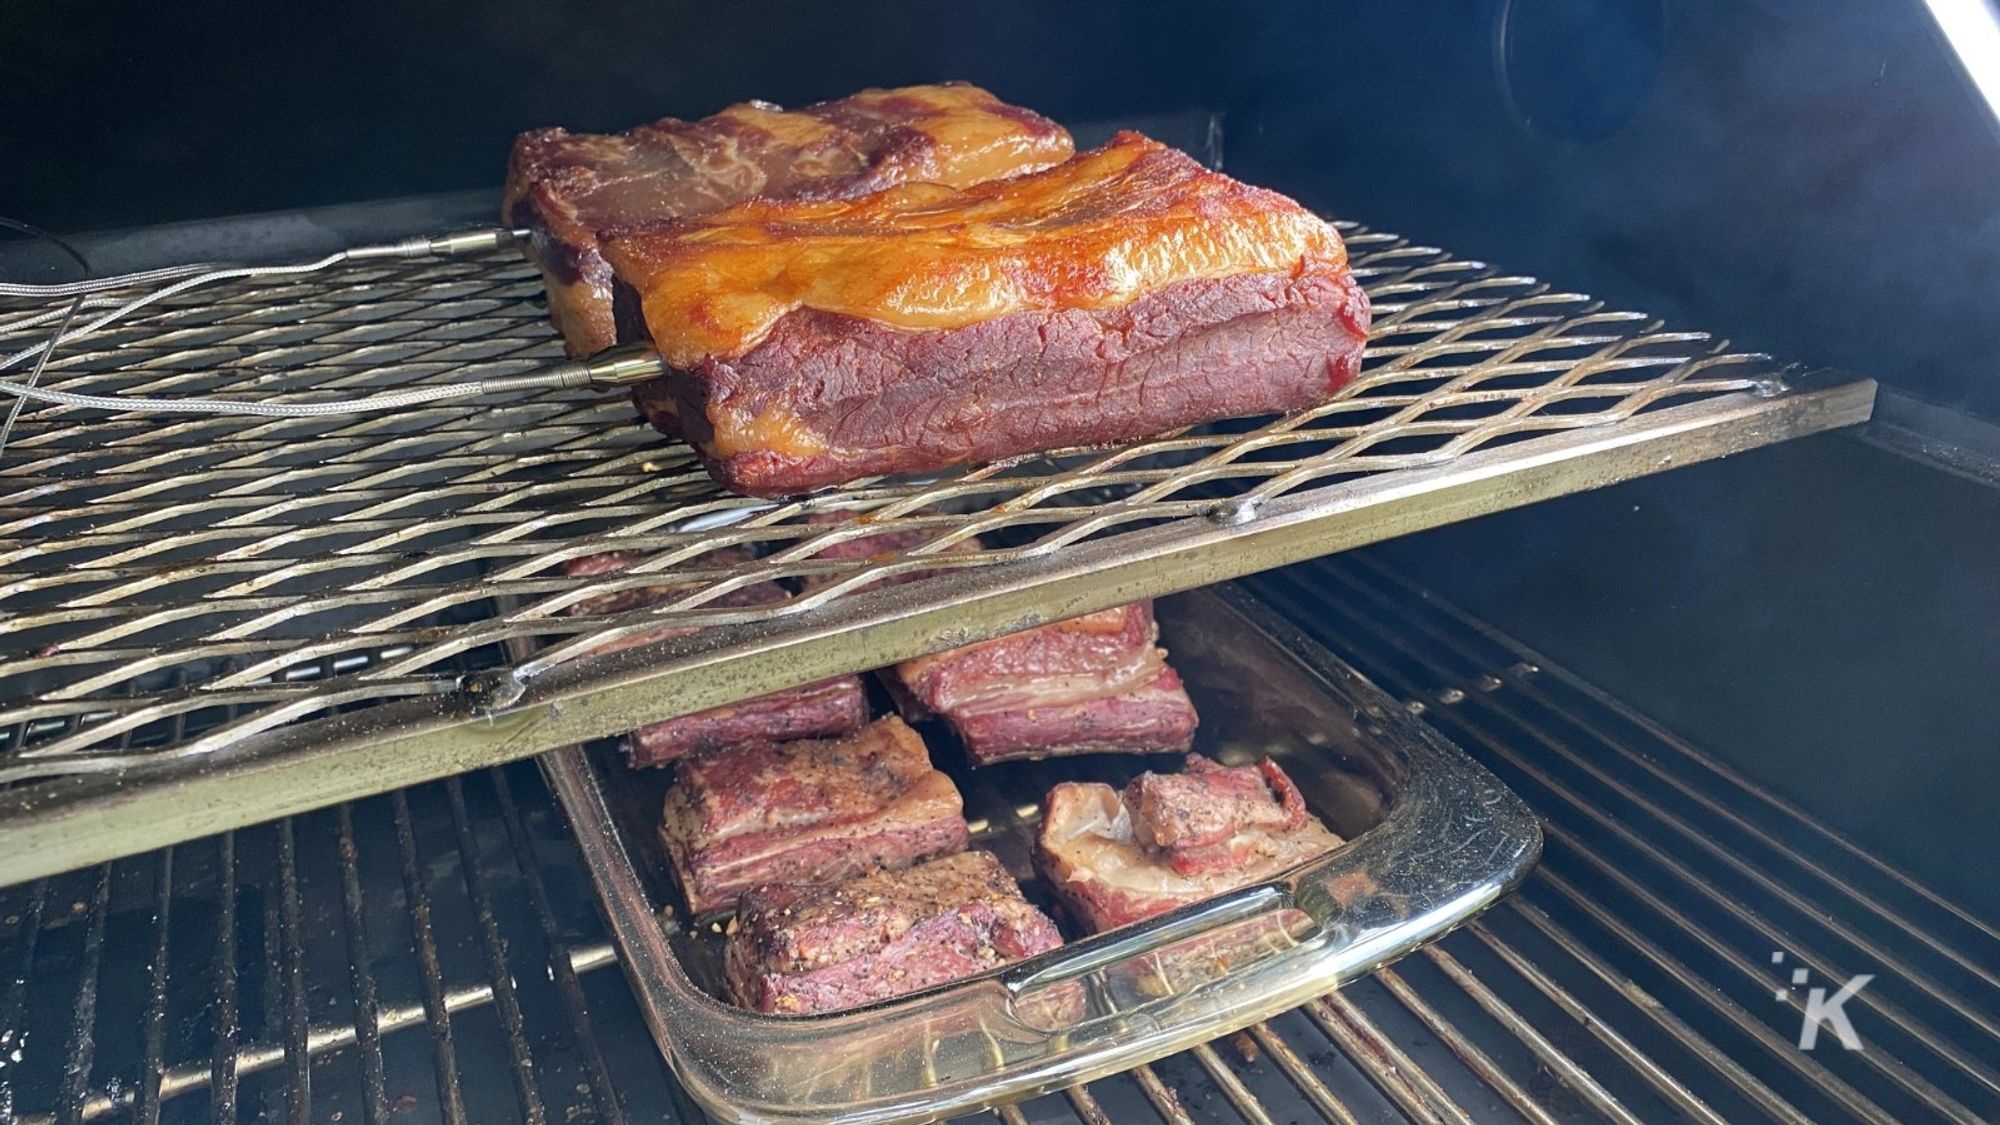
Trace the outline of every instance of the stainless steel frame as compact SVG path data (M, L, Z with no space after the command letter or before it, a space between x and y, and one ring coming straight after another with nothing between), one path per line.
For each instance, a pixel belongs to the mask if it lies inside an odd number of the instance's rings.
M798 1019L759 1016L716 1000L714 934L676 917L655 835L660 793L657 770L636 774L617 762L616 750L565 749L542 759L553 790L564 807L648 1021L683 1087L725 1121L884 1122L931 1119L1069 1086L1184 1050L1283 1012L1395 959L1488 908L1525 877L1541 848L1541 828L1526 806L1482 769L1303 634L1248 596L1225 585L1161 601L1162 637L1205 719L1196 750L1231 761L1268 754L1284 764L1316 811L1349 839L1345 846L1281 879L1243 889L1119 931L1091 937L976 979L849 1014ZM1076 766L1085 778L1141 761L1100 756L1086 760L983 768L960 777L977 846L993 851L1033 885L1028 857L1041 792Z
M1300 415L926 482L882 482L776 506L717 493L687 455L634 425L622 401L559 392L356 420L89 418L58 407L24 414L0 478L0 612L8 613L0 690L0 881L14 881L537 752L666 717L1148 595L1183 589L1378 539L1865 419L1874 386L1801 378L1770 360L1383 234L1346 227L1354 261L1378 308L1365 375L1334 404ZM323 396L431 380L505 376L555 358L531 270L507 258L386 264L164 303L52 361L49 383L93 393ZM928 541L896 558L828 560L824 549L863 530L808 521L827 510L867 511L871 529L922 529ZM672 602L610 617L567 612L589 596L652 581L665 569L693 584ZM749 582L807 576L833 581L756 612L706 607ZM694 640L580 660L596 646L667 624L714 626ZM630 571L577 579L564 562L613 548L646 556ZM32 339L39 309L0 315L0 346ZM704 565L702 555L737 543L760 550L750 565ZM887 575L944 566L951 574L889 590L868 589ZM982 550L937 555L978 536Z

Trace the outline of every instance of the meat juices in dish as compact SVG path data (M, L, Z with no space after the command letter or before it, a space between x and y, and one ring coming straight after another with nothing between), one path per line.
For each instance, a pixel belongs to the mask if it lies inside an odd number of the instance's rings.
M644 726L627 735L628 762L635 767L660 766L694 752L717 750L755 739L779 740L837 735L860 728L868 719L867 693L859 676L846 675ZM578 614L611 614L656 602L689 587L663 572L658 584L632 588L581 600L568 610ZM748 607L782 601L786 595L775 583L760 583L727 593L707 604L716 608ZM631 566L640 557L629 553L606 553L570 560L564 572L575 577L612 572ZM696 627L669 627L628 637L594 649L597 654L692 633ZM721 567L748 561L749 553L731 548L702 557L698 565Z
M836 885L765 884L745 891L725 942L725 977L731 997L744 1007L767 1013L799 1015L839 1011L959 980L1063 944L1054 922L1024 898L1017 884L991 853L969 851L925 862L903 871L874 873Z
M1333 849L1343 842L1308 812L1294 783L1268 757L1255 765L1228 767L1190 753L1183 774L1142 773L1121 792L1101 783L1061 783L1048 793L1036 848L1036 867L1075 919L1095 932L1112 929L1266 879Z
M973 764L1094 752L1140 753L1185 751L1191 744L1198 720L1191 701L1157 641L1158 629L1148 600L906 661L882 673L906 718L940 718L953 727Z
M910 180L964 186L1047 167L1070 157L1074 146L1064 129L1030 111L1005 104L980 88L957 83L862 91L846 98L788 111L767 103L745 102L693 123L668 117L618 134L574 134L557 127L521 133L513 145L503 200L504 222L531 231L528 255L544 272L551 318L574 358L617 344L612 275L597 246L601 233L712 211L754 198L830 199L871 192Z
M890 716L840 739L748 743L683 759L666 799L660 833L694 918L732 907L745 888L757 884L838 882L879 868L902 868L921 860L962 850L969 839L960 796L950 779L932 767L922 740L901 720Z
M1117 443L1224 418L1289 411L1325 402L1358 371L1370 315L1335 229L1283 195L1241 184L1139 134L1121 133L1105 146L1047 170L959 190L919 183L836 201L754 201L675 224L609 235L601 243L621 286L630 286L654 346L681 375L649 384L637 397L644 407L671 411L718 481L736 492L764 496L796 494L880 474L926 471L1068 447Z

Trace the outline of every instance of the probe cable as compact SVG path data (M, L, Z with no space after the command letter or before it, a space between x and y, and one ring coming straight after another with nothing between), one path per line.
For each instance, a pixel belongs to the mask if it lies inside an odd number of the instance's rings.
M189 265L51 285L0 284L0 295L73 298L67 314L45 313L20 324L42 323L60 316L63 322L51 339L0 358L0 373L40 356L35 372L26 382L0 379L0 394L13 395L17 412L23 401L121 412L217 414L283 418L305 418L398 409L480 394L629 385L664 373L664 362L644 346L613 348L586 360L565 362L518 375L422 386L342 401L295 403L222 399L90 395L35 386L43 364L56 346L98 330L166 297L221 281L306 274L348 262L452 256L495 249L527 237L524 230L492 229L429 237L417 236L391 243L349 248L306 263L263 266ZM112 287L172 279L171 283L118 304L73 329L66 327L84 304L99 305L88 296ZM7 219L2 223L46 239L47 235Z
M88 282L90 273L89 264L79 251L66 241L34 226L17 220L0 217L0 225L32 238L43 240L53 245L75 263L83 282ZM17 396L8 410L4 422L0 424L0 453L4 451L27 399ZM54 334L58 339L72 322L85 303L85 296L78 292L64 310L59 310L60 320ZM31 390L38 383L46 367L51 351L45 347L27 378L27 385ZM36 318L37 324L49 317Z

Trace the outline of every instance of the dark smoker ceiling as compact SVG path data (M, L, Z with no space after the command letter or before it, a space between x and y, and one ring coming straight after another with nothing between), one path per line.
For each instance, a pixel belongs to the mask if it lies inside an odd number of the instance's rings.
M1233 168L1326 208L1799 357L1877 375L1926 400L2000 419L2000 308L2000 136L1918 3L1784 0L1473 0L1424 6L1285 0L1251 6L1126 0L688 4L623 0L584 6L455 0L423 5L197 3L117 6L17 0L4 22L9 75L0 92L0 212L62 230L97 229L492 185L511 134L539 123L610 129L663 114L696 115L745 96L799 103L858 87L963 76L1071 122L1201 107L1227 110Z

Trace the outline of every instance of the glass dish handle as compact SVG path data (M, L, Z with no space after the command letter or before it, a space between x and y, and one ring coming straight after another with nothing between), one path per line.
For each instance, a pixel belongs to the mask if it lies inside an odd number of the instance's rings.
M1343 846L1277 879L1234 891L1022 961L999 974L1011 1018L1028 1030L1065 1035L1099 1021L1116 1018L1170 1024L1193 1018L1206 1021L1233 1007L1230 994L1267 993L1273 985L1316 982L1323 990L1395 958L1450 923L1506 893L1541 849L1539 826L1523 804L1482 769L1426 731L1414 737L1400 795L1379 824Z

